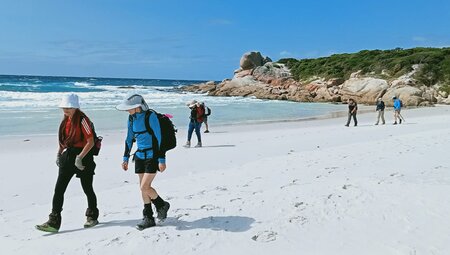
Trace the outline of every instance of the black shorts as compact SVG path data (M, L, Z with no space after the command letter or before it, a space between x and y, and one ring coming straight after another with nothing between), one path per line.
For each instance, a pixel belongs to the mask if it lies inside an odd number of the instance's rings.
M154 159L145 159L147 160L140 159L136 157L135 160L135 173L137 174L148 173L152 173L152 174L156 173L159 169L159 165L158 160Z

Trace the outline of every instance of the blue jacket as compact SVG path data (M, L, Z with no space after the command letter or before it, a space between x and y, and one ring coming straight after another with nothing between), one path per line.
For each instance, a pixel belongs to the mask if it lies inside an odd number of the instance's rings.
M393 107L394 105L394 110L400 110L401 108L401 103L400 98L399 100L398 98L394 100L394 104Z
M132 121L128 120L128 125L127 136L125 142L125 150L123 158L123 162L124 161L128 162L133 144L134 140L136 141L137 145L137 150L135 156L141 159L148 159L153 158L152 138L151 134L147 130L145 124L145 118L146 112L142 112L131 115ZM157 141L159 146L161 143L161 133L160 124L157 115L153 112L151 112L149 118L149 124L154 132ZM158 158L158 163L165 163L165 158Z

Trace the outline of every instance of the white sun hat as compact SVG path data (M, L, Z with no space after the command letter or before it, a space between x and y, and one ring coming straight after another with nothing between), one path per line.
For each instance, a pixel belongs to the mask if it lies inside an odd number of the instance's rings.
M80 108L79 99L77 95L75 94L68 94L64 95L59 106L61 108Z
M190 108L194 107L197 103L197 101L195 100L191 100L193 101L188 102L186 105Z
M128 97L120 104L116 106L117 111L118 110L125 111L133 109L139 107L141 107L143 111L147 111L149 108L144 99L141 95L135 94Z

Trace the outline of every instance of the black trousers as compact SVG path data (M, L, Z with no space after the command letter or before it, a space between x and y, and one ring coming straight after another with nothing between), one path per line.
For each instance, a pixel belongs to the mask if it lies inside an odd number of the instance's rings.
M83 164L86 168L82 171L75 167L75 158L82 150L78 148L69 148L61 155L59 171L57 181L55 186L52 204L52 211L57 212L61 212L63 208L64 198L64 194L72 177L75 175L80 179L82 188L87 197L88 203L88 208L93 209L97 209L97 200L96 195L93 188L93 179L95 167L95 163L93 160L93 156L88 154L83 159Z

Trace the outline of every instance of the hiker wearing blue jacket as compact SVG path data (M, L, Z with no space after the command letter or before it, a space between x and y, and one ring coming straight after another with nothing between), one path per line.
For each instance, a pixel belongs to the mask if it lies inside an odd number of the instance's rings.
M155 138L157 142L157 146L161 146L161 130L159 121L157 115L152 111L148 112L149 108L142 96L135 94L124 100L116 109L126 111L130 114L127 124L127 136L125 142L125 149L122 166L123 170L127 171L130 154L134 142L136 141L137 149L133 157L135 164L135 172L139 177L141 193L144 204L143 215L143 219L136 227L140 230L155 226L155 221L153 216L152 203L155 205L158 219L163 221L167 216L167 212L170 208L170 204L162 199L151 185L156 175L157 171L163 172L166 168L166 162L165 155L161 155L157 154L157 149L152 147ZM153 130L154 136L147 130L146 121L146 113L149 114L148 121L149 127Z
M403 123L402 122L402 120L400 114L402 106L402 103L400 99L395 96L393 97L394 103L394 121L393 125L396 125L397 123L397 119L399 120L399 124Z

